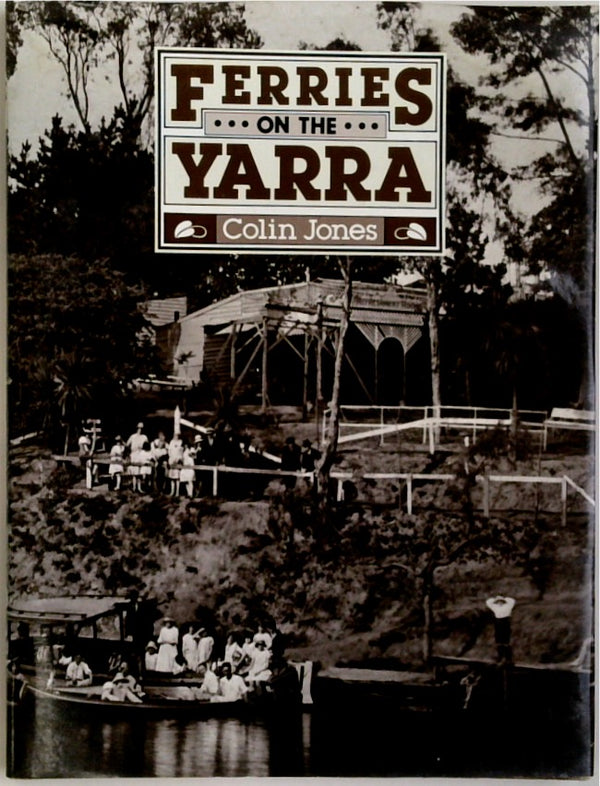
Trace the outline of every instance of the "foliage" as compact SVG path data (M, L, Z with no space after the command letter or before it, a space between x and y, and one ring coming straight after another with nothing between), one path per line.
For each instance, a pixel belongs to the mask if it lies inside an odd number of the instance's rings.
M126 285L123 275L113 272L105 260L88 261L80 258L54 255L32 256L13 255L9 260L8 277L9 314L8 349L10 384L11 426L18 433L31 428L46 428L52 435L62 421L74 425L83 416L100 416L125 394L128 381L153 369L155 361L153 348L144 333L146 322L138 306L143 291Z
M89 258L108 256L122 264L131 257L144 257L152 247L152 208L153 160L150 154L140 149L135 139L129 135L123 114L118 112L108 124L103 124L96 133L77 132L72 128L65 129L59 116L53 119L51 128L41 140L36 159L29 158L30 147L25 145L19 156L11 156L8 165L9 187L8 203L9 229L8 242L11 253L47 253L76 254Z
M562 275L555 281L562 296L572 298L590 319L589 306L594 280L596 172L597 122L596 90L598 13L592 5L565 5L561 6L484 6L471 8L452 28L453 35L468 53L487 55L491 67L485 82L494 92L481 98L481 108L494 114L497 132L540 142L540 155L516 176L535 179L547 202L532 218L523 235L529 242L521 242L523 255L534 268L551 268ZM532 84L535 76L541 89L514 100L510 88L527 80ZM570 80L563 97L557 79L567 76ZM558 133L556 140L540 136L545 131Z
M154 49L159 46L183 46L260 48L261 40L244 22L244 5L225 3L196 3L134 2L115 3L93 2L68 3L52 2L24 2L12 4L8 10L9 27L12 33L9 39L10 62L15 61L23 30L33 31L45 41L52 56L61 66L70 99L85 133L92 132L91 112L95 82L109 81L117 87L120 100L118 104L130 133L137 137L142 133L142 126L152 109L154 85Z
M341 506L335 519L336 530L324 544L319 522L311 515L310 488L291 490L281 484L270 485L265 502L238 503L142 496L131 493L66 493L63 476L34 470L34 462L15 475L10 488L9 551L11 596L87 592L125 593L134 587L180 621L192 619L196 613L223 629L259 618L275 620L279 628L317 653L329 650L332 661L401 652L403 662L418 665L421 640L428 613L430 641L457 634L452 625L483 607L483 600L500 585L507 591L510 580L518 598L530 598L532 590L552 598L548 607L525 602L519 607L528 620L527 641L536 635L536 653L551 652L554 638L551 630L537 630L535 616L555 608L558 589L573 600L581 587L589 546L585 527L559 528L553 524L519 517L470 520L458 511L433 509L409 516L393 506ZM479 447L492 465L502 460L506 447L493 438ZM483 629L475 623L469 641L473 644ZM581 614L575 598L572 615ZM526 657L536 659L531 649Z

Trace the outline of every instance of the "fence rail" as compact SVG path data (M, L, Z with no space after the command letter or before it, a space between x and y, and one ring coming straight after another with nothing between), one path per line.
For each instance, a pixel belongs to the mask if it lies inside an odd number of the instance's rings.
M379 405L340 405L340 444L373 437L379 437L379 445L385 444L385 437L405 430L422 429L422 441L425 445L429 440L429 449L432 454L440 440L439 430L445 428L452 428L470 432L475 441L478 431L494 428L500 426L509 428L513 421L513 411L507 408L442 405L438 407L427 405L417 407L404 405L393 406ZM519 422L529 430L543 434L547 412L539 410L518 410ZM322 438L324 441L330 409L325 409L322 421ZM414 419L400 420L412 413ZM343 434L343 430L352 430L351 434ZM389 422L395 416L395 422Z
M596 504L593 497L567 475L556 476L490 474L475 476L476 483L481 485L483 490L483 513L488 518L491 512L490 497L490 484L535 484L560 486L561 515L562 523L566 525L568 504L568 489L572 490L594 508ZM362 480L382 480L403 481L406 485L406 512L412 515L414 507L414 483L419 481L432 482L450 482L457 479L455 475L448 473L411 473L389 472L370 472L358 474L350 472L332 471L329 477L336 483L336 499L341 502L344 498L344 481L358 482ZM245 468L222 465L195 465L194 470L211 474L211 495L217 497L219 492L219 477L225 475L250 475L262 477L304 479L314 483L316 473L307 471L292 471L278 469ZM86 487L92 489L94 482L93 465L88 461L86 465ZM58 460L74 460L69 457L54 456ZM94 462L101 465L105 462Z

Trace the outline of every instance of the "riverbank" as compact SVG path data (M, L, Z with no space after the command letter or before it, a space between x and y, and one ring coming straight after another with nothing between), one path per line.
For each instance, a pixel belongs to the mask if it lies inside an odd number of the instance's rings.
M133 587L160 602L160 610L183 622L203 612L221 632L260 617L270 617L286 636L291 657L317 661L324 665L369 663L373 665L419 667L423 654L423 555L451 547L463 526L455 497L438 484L419 489L420 510L411 517L390 502L389 491L374 490L368 501L335 507L329 532L315 531L307 488L290 493L278 482L271 483L258 501L173 498L101 491L85 492L81 477L71 475L34 450L22 449L11 454L9 562L11 596L99 592L124 594ZM495 658L493 630L484 599L501 591L517 600L513 620L514 658L526 663L562 663L575 659L591 627L593 532L584 504L574 504L565 528L561 528L557 499L541 496L537 519L532 512L531 488L503 488L502 505L508 512L498 514L490 525L499 541L449 562L438 552L431 597L433 648L436 653L486 659ZM341 467L367 470L371 461L381 468L425 467L428 455L376 446L343 452ZM552 455L544 461L546 472L568 472L580 485L590 484L590 460L584 454ZM437 471L449 471L457 458L442 456ZM515 470L526 473L531 468L525 463ZM437 531L434 544L427 528Z

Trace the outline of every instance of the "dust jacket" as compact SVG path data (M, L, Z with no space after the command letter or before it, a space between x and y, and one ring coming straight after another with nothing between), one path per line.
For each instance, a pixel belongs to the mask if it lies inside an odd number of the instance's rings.
M68 2L6 2L7 188L7 775L16 778L147 777L502 777L551 779L590 777L594 766L596 477L597 5L276 0L243 2Z

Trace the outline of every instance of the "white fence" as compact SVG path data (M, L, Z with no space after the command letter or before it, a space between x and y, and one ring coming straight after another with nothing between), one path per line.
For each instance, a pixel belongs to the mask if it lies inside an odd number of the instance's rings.
M429 405L418 407L401 405L397 406L378 406L340 405L340 444L379 436L379 445L385 444L386 437L403 431L416 430L422 431L422 443L426 445L429 440L429 448L432 453L440 442L440 433L442 429L455 429L471 435L474 440L478 431L499 427L509 428L512 422L513 412L508 408L474 407L446 405L435 407ZM540 410L518 410L519 424L531 431L543 434L547 413ZM326 409L323 415L322 424L322 438L324 439L330 410Z
M535 484L557 486L560 490L560 506L562 523L566 524L568 504L568 493L570 489L587 502L591 507L595 508L595 500L588 492L566 475L559 476L511 475L490 474L476 476L476 483L481 485L483 492L483 513L488 518L492 509L490 502L490 489L492 484ZM414 473L388 473L378 472L358 474L354 473L332 471L330 477L336 484L336 499L341 502L344 498L344 483L348 481L353 482L387 480L404 482L406 491L406 512L412 515L414 508L414 483L419 481L432 482L457 482L456 476L449 473L442 474ZM229 475L262 477L266 479L281 478L303 479L312 484L314 480L314 472L292 471L273 469L243 468L221 465L214 466L196 465L195 469L210 476L210 494L215 497L219 496L220 479ZM92 468L89 461L86 467L86 486L91 489L93 485Z

